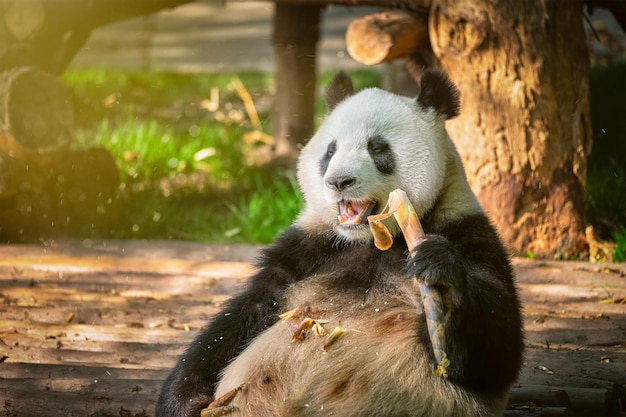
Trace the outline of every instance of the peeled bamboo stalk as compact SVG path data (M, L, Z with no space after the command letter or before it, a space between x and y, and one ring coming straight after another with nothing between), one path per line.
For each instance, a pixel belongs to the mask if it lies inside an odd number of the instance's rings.
M388 201L381 214L368 216L368 223L373 234L376 247L382 250L388 250L393 244L392 235L382 221L393 215L402 231L410 253L413 253L424 240L424 232L418 217L409 199L404 191L397 189L390 193ZM445 352L446 345L445 340L445 311L441 294L435 289L427 285L422 281L415 277L419 285L426 317L427 325L434 355L437 362L436 375L442 377L447 377L447 369L450 363Z

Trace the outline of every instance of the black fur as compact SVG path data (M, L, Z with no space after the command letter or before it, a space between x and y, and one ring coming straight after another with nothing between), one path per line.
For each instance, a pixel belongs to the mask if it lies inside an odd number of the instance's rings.
M331 112L341 101L354 94L354 87L351 78L343 71L341 71L336 74L327 87L325 91L325 100L327 107L327 112Z
M446 116L447 120L458 116L460 108L460 95L456 87L451 81L445 72L431 68L424 71L420 80L420 92L417 98L418 103L425 108L433 108L438 113Z
M290 284L324 272L332 272L338 278L332 282L338 291L362 294L364 290L383 285L385 276L390 272L405 271L408 280L416 274L428 284L443 288L448 307L452 310L446 329L447 352L453 364L449 370L450 380L476 392L501 393L515 381L521 361L522 343L519 304L514 288L512 270L507 256L494 230L484 215L478 214L449 225L444 230L431 230L426 219L422 222L428 238L411 257L402 238L398 238L390 250L383 252L370 245L354 245L340 246L334 239L321 236L311 236L296 227L289 229L263 252L258 271L241 294L231 300L189 347L165 382L156 410L157 417L197 416L214 391L219 372L258 334L276 322L285 289ZM429 343L426 329L423 325L419 332L424 343Z
M485 215L474 215L458 223L449 225L438 234L428 234L406 267L409 276L417 276L427 284L440 288L446 305L451 312L446 327L447 354L452 365L448 371L450 379L473 390L487 392L497 392L513 382L521 365L523 347L521 318L519 312L519 303L514 286L513 273L504 248L499 242L499 238Z
M396 165L395 160L395 156L388 142L381 136L375 136L368 140L367 148L368 152L374 163L378 171L385 175L390 175L394 173ZM319 165L320 174L323 178L325 174L331 159L336 151L336 141L333 140L328 146L326 152L320 160Z
M390 175L394 173L396 164L395 163L395 157L388 142L381 136L376 136L369 139L367 147L369 153L373 160L378 171L385 175Z
M321 157L320 164L319 168L320 170L320 175L323 177L325 174L329 164L332 157L336 151L336 141L334 140L328 145L327 150L322 158Z

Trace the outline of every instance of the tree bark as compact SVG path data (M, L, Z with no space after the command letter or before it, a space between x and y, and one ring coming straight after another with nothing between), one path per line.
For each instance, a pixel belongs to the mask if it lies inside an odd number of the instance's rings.
M276 92L272 122L272 130L275 141L274 150L274 156L295 159L300 147L312 136L314 123L316 76L316 53L319 31L321 8L316 5L308 5L276 4L275 8L273 41L275 49L276 63Z
M584 234L586 159L591 145L588 80L589 60L583 27L583 1L531 0L435 0L431 9L429 31L432 47L441 64L462 92L462 108L460 117L449 122L448 129L462 156L471 186L511 250L517 254L532 254L538 257L559 257L570 258L582 255L586 249Z
M0 71L23 66L34 66L56 75L62 73L90 36L92 29L120 20L148 14L167 8L175 7L193 0L93 0L89 1L73 0L0 0Z

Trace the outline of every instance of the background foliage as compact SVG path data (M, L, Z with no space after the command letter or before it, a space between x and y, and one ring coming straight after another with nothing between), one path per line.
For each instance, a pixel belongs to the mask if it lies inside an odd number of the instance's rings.
M274 87L272 74L250 72L234 74L178 74L133 72L114 70L67 70L63 77L72 97L76 116L74 151L105 148L114 159L115 189L114 194L91 204L70 204L52 209L50 204L28 211L32 218L42 217L48 228L43 232L38 230L36 222L16 239L3 237L8 241L42 239L47 237L184 239L201 241L267 243L293 222L303 203L296 181L293 161L268 160L269 145L263 141L271 132L270 117ZM626 130L626 61L595 64L590 75L592 100L593 150L588 162L587 205L587 223L593 226L597 240L613 242L610 250L618 262L626 259ZM233 86L233 80L240 80L249 92L260 120L260 126L253 124L241 98ZM365 70L351 72L357 89L380 85L380 71ZM316 103L318 124L324 114L324 105L321 99ZM318 86L326 86L333 74L321 74L318 80ZM46 196L51 201L64 197L61 193ZM51 172L50 176L62 181L62 174ZM89 168L89 161L74 170ZM34 200L44 201L36 195Z
M65 73L64 80L71 90L77 115L76 148L103 147L109 150L119 167L121 183L118 193L106 208L107 214L96 224L87 225L75 224L63 231L70 235L88 235L96 237L131 238L187 239L203 241L268 243L294 220L302 204L302 197L298 189L293 164L267 160L268 144L248 138L255 131L241 99L231 83L236 76L251 94L265 134L271 133L270 119L273 84L270 73L211 74L184 74L140 73L105 70L72 70ZM363 71L352 74L358 88L379 84L378 72ZM333 74L325 74L320 77L319 85L326 85ZM325 110L321 100L317 103L318 119L322 118Z

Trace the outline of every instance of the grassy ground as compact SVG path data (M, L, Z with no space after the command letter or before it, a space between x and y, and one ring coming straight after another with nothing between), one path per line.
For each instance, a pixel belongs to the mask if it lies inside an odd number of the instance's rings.
M268 165L259 160L267 146L260 142L246 139L259 126L253 126L241 98L233 86L233 79L239 79L251 95L264 133L270 134L269 120L273 82L270 75L261 73L189 75L183 74L146 74L98 70L68 72L63 76L74 97L77 115L76 148L104 147L111 152L120 170L121 187L110 203L104 205L107 214L87 230L91 235L120 238L192 239L202 241L267 243L292 222L303 203L295 178L293 166ZM364 71L353 74L359 88L379 83L377 72ZM67 234L86 233L85 227L77 231L68 228ZM330 75L322 75L320 85L328 83ZM319 117L323 114L323 104L318 103Z

